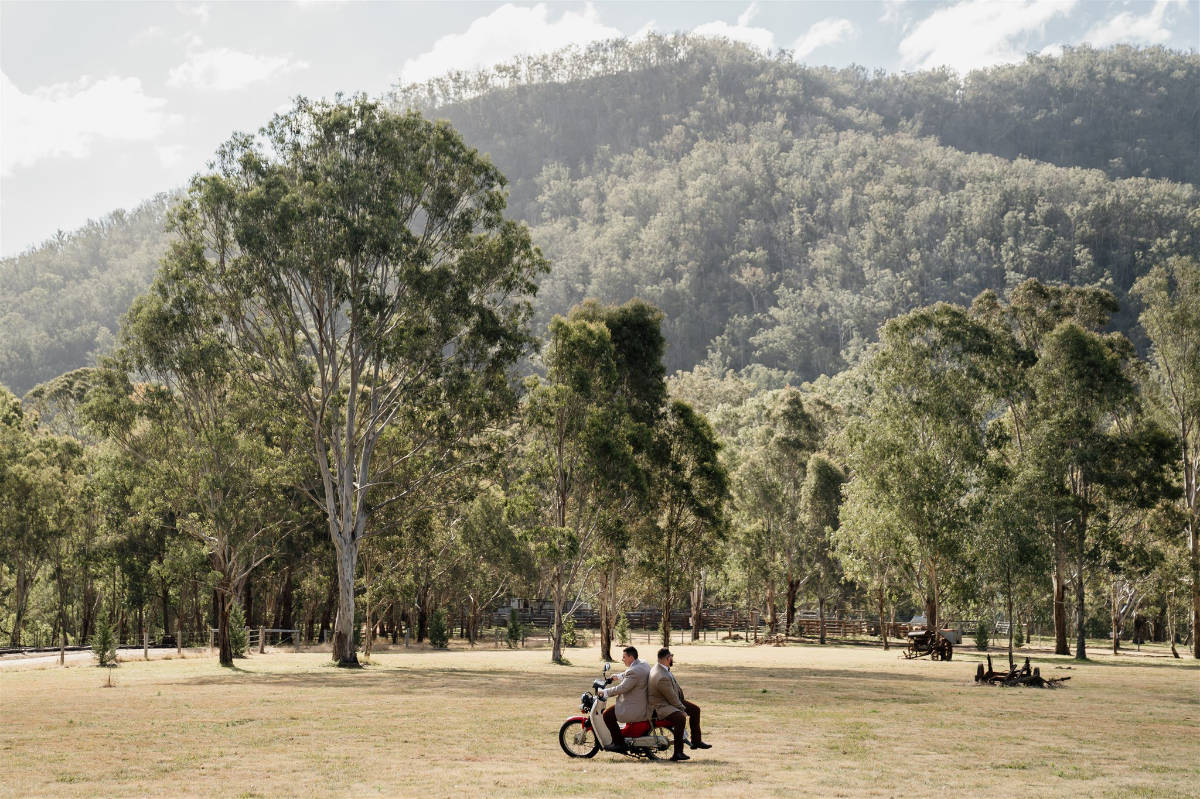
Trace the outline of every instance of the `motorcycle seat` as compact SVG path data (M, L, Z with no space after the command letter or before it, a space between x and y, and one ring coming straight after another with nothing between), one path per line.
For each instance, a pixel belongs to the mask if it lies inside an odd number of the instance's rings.
M623 736L627 738L639 737L649 732L651 728L649 721L627 722L621 729Z

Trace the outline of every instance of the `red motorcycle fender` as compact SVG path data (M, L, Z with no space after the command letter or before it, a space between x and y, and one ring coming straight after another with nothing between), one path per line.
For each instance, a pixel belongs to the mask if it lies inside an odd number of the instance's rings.
M568 722L573 721L582 721L584 730L591 729L590 717L585 715L570 716L566 721Z

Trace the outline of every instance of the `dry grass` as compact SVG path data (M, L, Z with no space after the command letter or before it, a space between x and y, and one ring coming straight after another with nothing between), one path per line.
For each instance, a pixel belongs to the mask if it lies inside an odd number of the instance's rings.
M241 661L238 670L223 670L209 657L125 663L113 673L115 688L104 687L107 671L83 666L0 672L0 791L7 795L417 796L421 797L679 795L726 796L1195 796L1200 775L1200 666L1163 657L1161 650L1080 665L1047 655L1034 657L1046 676L1071 675L1067 688L1052 690L976 687L971 680L979 656L960 651L952 663L899 660L898 652L863 646L707 646L677 646L677 672L689 696L704 707L705 732L715 747L684 764L635 762L602 752L592 760L570 760L557 748L556 733L597 671L596 650L570 650L575 667L551 667L545 650L378 653L372 666L356 672L332 668L321 654L276 653Z

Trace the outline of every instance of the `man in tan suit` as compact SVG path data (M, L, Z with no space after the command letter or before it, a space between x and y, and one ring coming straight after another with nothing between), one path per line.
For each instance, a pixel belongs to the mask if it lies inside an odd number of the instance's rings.
M626 752L626 747L618 722L628 723L646 720L650 716L647 687L650 669L648 664L638 659L638 653L636 647L628 646L623 650L622 659L626 667L625 671L611 678L616 684L603 690L604 698L616 697L616 703L603 710L603 719L612 737L611 751Z
M673 656L669 649L664 647L657 652L658 662L650 672L649 683L649 698L651 709L656 713L658 718L672 721L675 744L675 751L671 759L676 761L689 760L689 756L683 753L683 737L685 722L690 720L691 736L691 748L696 749L709 749L712 745L702 742L700 723L700 707L684 699L683 693L670 669L673 664Z

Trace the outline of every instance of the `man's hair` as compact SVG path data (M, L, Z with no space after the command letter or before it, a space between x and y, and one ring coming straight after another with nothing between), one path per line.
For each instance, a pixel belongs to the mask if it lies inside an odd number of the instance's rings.
M624 648L623 652L631 656L636 659L638 656L638 650L632 646L628 646Z
M667 657L671 655L669 648L663 647L658 650L657 655L658 660L662 660Z

